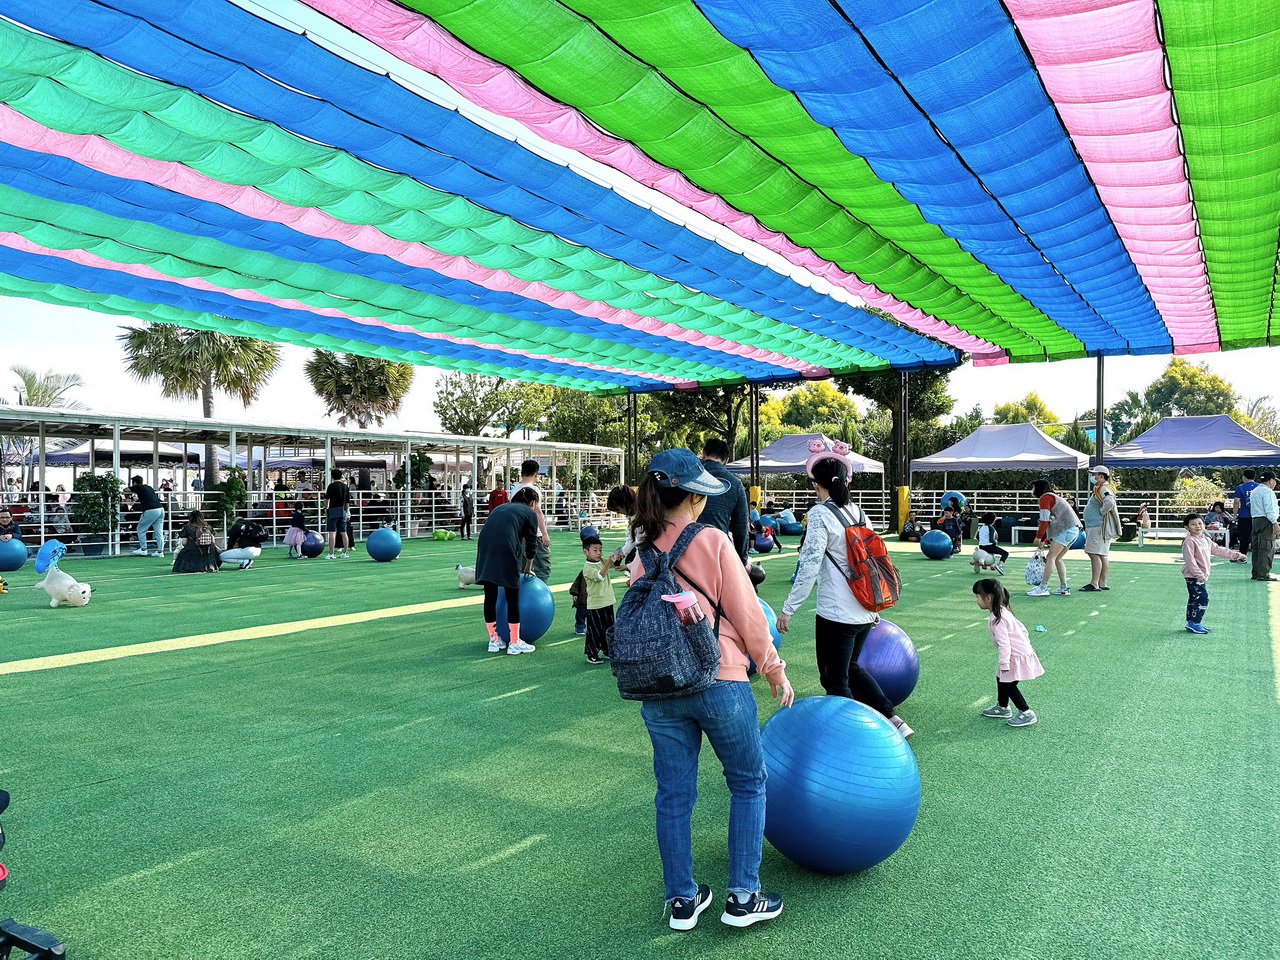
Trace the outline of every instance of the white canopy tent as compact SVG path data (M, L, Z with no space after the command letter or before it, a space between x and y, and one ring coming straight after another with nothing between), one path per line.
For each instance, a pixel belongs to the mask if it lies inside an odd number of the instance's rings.
M1090 461L1088 455L1068 447L1047 435L1032 423L983 425L951 447L929 456L911 460L911 472L944 472L943 486L947 486L945 474L950 471L1013 469L1049 470L1056 469L1084 470Z

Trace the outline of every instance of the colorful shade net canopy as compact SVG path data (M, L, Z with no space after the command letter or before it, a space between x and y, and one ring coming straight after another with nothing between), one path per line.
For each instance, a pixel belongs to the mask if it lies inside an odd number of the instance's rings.
M6 0L0 21L0 293L159 322L606 393L818 378L830 375L1125 354L1197 353L1271 344L1280 212L1280 19L1227 0L827 0L261 0Z

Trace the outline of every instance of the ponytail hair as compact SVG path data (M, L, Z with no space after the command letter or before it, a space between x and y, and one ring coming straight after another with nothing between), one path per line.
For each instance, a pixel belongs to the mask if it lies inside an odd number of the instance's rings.
M993 578L984 578L973 583L972 591L975 596L988 596L991 600L991 614L996 622L1000 622L1003 611L1009 607L1010 601L1010 595L1003 585L997 580Z
M813 480L828 491L831 499L838 507L845 507L849 502L848 477L848 468L842 457L825 457L813 464L810 475Z
M667 512L682 503L693 494L677 487L659 486L654 472L646 472L637 490L631 524L632 533L636 536L638 548L647 550L654 549L656 540L668 526Z

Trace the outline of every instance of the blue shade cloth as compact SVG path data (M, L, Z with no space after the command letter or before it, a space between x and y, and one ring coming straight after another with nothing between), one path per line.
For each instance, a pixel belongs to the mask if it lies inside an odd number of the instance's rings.
M726 37L749 50L776 84L795 91L813 117L832 127L844 144L964 247L1049 317L1090 346L1090 353L1168 352L1172 342L1006 14L998 4L837 2L856 28L825 0L703 0L698 7Z
M514 370L552 374L629 389L633 386L653 388L653 380L599 370L594 370L506 353L495 354L482 348L416 337L394 331L371 328L335 318L240 299L220 293L194 290L175 283L160 283L109 270L93 268L57 258L0 246L0 272L40 283L58 283L97 293L119 296L281 328L363 342L399 350L409 350L476 363L499 363Z
M1226 415L1217 416L1167 417L1131 441L1107 451L1104 460L1108 466L1127 466L1148 468L1193 466L1214 467L1256 467L1280 465L1280 447L1261 438Z
M151 75L186 86L217 101L388 168L406 173L436 188L461 195L520 220L766 316L867 350L902 368L956 364L956 351L783 277L477 125L455 113L416 96L384 76L367 71L325 51L305 37L292 34L221 0L186 3L175 0L122 0L113 9L88 0L66 0L53 8L42 0L16 0L6 5L6 15ZM201 38L199 48L150 24Z
M382 255L362 252L337 241L312 237L275 222L254 219L215 204L138 181L123 180L91 169L61 157L36 153L0 142L0 164L4 185L55 201L71 203L126 220L143 220L179 233L197 236L374 279L445 297L454 302L547 325L547 343L563 343L570 334L589 336L663 353L672 352L674 341L587 317L509 292L493 291L470 282L448 278L425 268L411 267ZM679 344L678 357L752 379L772 379L779 371L774 366L688 343ZM0 188L0 210L8 209Z

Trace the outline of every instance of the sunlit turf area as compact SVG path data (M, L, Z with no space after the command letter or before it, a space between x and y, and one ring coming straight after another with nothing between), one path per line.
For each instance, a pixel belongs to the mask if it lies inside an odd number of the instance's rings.
M787 900L780 919L743 931L722 926L715 909L689 934L667 930L653 828L650 748L635 704L620 701L607 667L586 665L565 590L582 563L575 534L556 534L552 550L557 619L532 656L486 653L478 587L459 591L453 565L474 559L474 543L408 542L398 561L290 561L271 551L250 570L173 577L162 560L67 561L63 567L95 588L88 608L50 610L30 566L12 575L0 611L0 784L13 794L3 859L13 873L0 910L65 938L75 960L222 960L259 957L456 958L1135 958L1275 957L1280 937L1276 587L1249 582L1247 566L1215 565L1206 637L1183 631L1185 592L1172 545L1116 549L1108 593L1026 598L1019 548L1005 579L1048 672L1023 687L1041 722L1020 730L978 716L994 700L994 651L969 589L974 574L963 558L929 562L912 545L892 546L906 589L890 615L920 647L921 681L901 711L912 725L924 792L917 828L895 856L858 876L828 877L794 866L766 844L761 878ZM697 872L722 897L726 877L727 790L708 749L694 828ZM811 598L781 647L799 696L817 695ZM762 596L779 610L796 555L767 556ZM1087 558L1070 553L1073 587L1087 582ZM774 710L766 685L754 683L763 721Z

